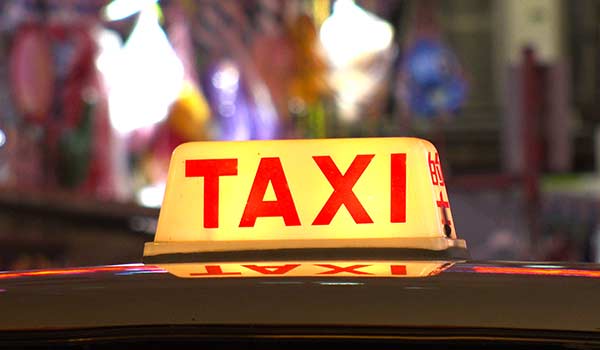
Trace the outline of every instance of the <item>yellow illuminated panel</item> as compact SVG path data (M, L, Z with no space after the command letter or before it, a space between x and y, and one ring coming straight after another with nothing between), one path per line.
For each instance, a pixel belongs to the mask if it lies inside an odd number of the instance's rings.
M438 154L433 145L426 141L412 138L373 138L368 139L341 139L223 142L200 142L184 144L176 149L171 160L166 192L160 215L154 244L147 245L145 254L158 254L167 242L182 244L186 242L232 242L269 241L272 248L277 248L277 241L284 246L302 246L302 241L347 240L346 246L361 245L357 239L367 240L422 239L426 242L449 238L457 239ZM254 248L261 249L261 243L257 242Z
M187 278L216 278L239 277L424 277L436 275L454 264L446 261L290 261L278 262L203 263L160 264L161 268L178 277Z

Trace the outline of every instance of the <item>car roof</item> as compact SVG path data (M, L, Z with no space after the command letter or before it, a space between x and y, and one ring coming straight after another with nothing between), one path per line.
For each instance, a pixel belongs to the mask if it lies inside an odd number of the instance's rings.
M600 301L599 265L589 264L479 263L481 262L455 262L437 275L413 278L355 277L275 277L179 278L158 266L139 264L53 270L0 273L0 304L6 317L0 318L0 331L96 328L101 327L176 325L221 326L286 326L435 327L488 328L598 332Z

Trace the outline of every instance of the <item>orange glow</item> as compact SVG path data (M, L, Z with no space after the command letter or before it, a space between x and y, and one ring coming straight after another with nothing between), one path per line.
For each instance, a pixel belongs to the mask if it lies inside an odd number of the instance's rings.
M6 279L22 277L49 276L72 275L85 274L89 274L101 272L116 272L114 273L140 271L149 272L163 272L165 271L156 266L145 265L139 264L141 265L123 265L107 266L93 267L79 268L57 269L36 270L13 272L0 272L0 279Z
M596 270L565 269L553 268L538 268L516 267L497 267L477 266L472 267L472 271L477 273L492 274L530 275L555 276L565 276L600 278L600 271Z

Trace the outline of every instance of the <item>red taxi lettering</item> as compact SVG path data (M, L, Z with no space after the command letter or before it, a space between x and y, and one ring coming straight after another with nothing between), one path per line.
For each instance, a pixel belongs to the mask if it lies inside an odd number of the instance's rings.
M342 175L330 156L314 156L313 158L333 188L333 192L313 222L313 225L326 225L330 224L333 218L341 206L344 205L354 220L358 224L373 223L373 221L356 196L353 191L354 186L367 167L375 155L371 154L369 155L357 155L347 170L345 174Z
M297 226L301 225L297 211L279 158L276 157L272 158L262 158L259 164L255 178L240 222L239 227L254 227L257 217L282 217L286 226ZM269 182L271 184L277 200L273 201L263 201Z
M286 226L300 226L301 224L296 207L280 158L273 157L261 159L238 227L254 227L258 217L281 217ZM374 222L354 192L353 188L369 165L374 156L373 154L356 156L343 175L330 156L313 156L314 161L334 190L312 223L312 225L329 225L343 204L357 225ZM204 177L204 228L219 228L219 184L221 176L238 176L238 159L231 159L193 159L185 161L185 177ZM406 153L390 154L390 223L406 223ZM270 183L277 200L267 201L263 199ZM432 159L432 179L439 183L443 176L436 171L435 163ZM437 203L439 207L449 207L441 198Z
M448 201L444 200L442 191L440 191L439 200L436 201L436 205L440 208L449 208L450 206Z
M287 264L283 265L266 266L250 265L241 265L246 268L265 275L283 275L296 268L300 266L300 264Z
M338 274L343 272L357 275L371 275L373 274L362 271L360 271L357 269L368 267L372 265L354 265L343 267L331 264L316 264L315 266L322 267L330 270L318 273L324 275L329 275Z
M204 177L204 228L218 228L219 196L219 180L220 176L230 176L237 175L237 171L238 159L195 159L191 160L186 160L185 167L185 177Z
M406 156L405 152L400 154L391 154L391 188L390 219L392 223L402 223L406 222Z
M241 275L241 272L225 272L223 271L221 266L219 265L207 265L205 266L206 272L200 273L190 273L190 276L217 276L236 275Z

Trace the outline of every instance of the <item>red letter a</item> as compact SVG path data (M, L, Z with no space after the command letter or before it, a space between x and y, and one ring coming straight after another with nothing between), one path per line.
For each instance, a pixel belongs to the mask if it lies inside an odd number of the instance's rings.
M239 227L254 227L257 217L274 217L279 216L283 218L286 226L299 226L300 222L284 172L279 158L262 158L259 164L255 178L240 222ZM276 201L264 201L263 199L270 181L276 198Z

